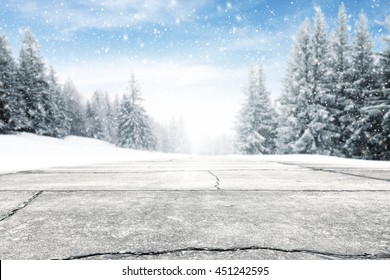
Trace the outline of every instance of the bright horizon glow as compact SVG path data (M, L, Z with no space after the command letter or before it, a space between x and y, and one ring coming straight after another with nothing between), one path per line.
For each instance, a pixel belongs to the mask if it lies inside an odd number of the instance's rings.
M152 0L140 1L129 0L111 1L73 0L67 1L33 0L27 1L5 0L0 13L0 33L8 36L15 58L19 52L23 31L28 27L35 34L41 46L41 52L48 66L53 66L62 82L70 78L86 99L97 90L107 91L110 96L121 95L125 92L131 73L135 74L143 95L145 108L152 118L161 123L168 123L172 117L181 117L186 125L193 146L201 146L203 138L212 138L224 134L232 135L237 112L244 100L243 90L247 82L250 65L263 63L266 75L266 84L274 100L281 93L282 80L292 45L292 38L305 18L313 19L315 7L320 6L325 14L330 31L337 23L338 7L342 1L330 0L302 1L270 1L266 0L250 1L219 1ZM381 24L390 13L390 8L387 0L354 1L346 0L345 4L349 18L349 24L353 35L355 21L362 10L367 14L371 31L375 38L376 45L380 44L381 38L387 31Z

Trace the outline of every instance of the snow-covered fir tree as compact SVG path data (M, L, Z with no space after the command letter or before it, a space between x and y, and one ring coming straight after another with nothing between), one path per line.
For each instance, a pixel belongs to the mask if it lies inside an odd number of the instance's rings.
M317 8L312 32L308 20L305 21L297 35L295 40L293 52L289 62L284 83L284 90L279 101L281 106L280 126L278 128L278 147L280 152L285 153L300 153L334 155L340 155L340 151L337 147L341 137L340 126L338 125L336 117L338 112L337 105L337 97L336 92L332 90L332 74L330 48L330 44L327 37L326 25L324 16L320 8Z
M330 56L330 47L327 35L325 19L321 9L317 7L312 36L310 75L311 91L309 96L307 96L307 106L309 121L308 126L304 134L308 134L295 144L303 148L309 147L304 153L315 153L327 155L339 154L334 150L336 139L340 137L340 133L337 128L334 117L336 108L336 97L334 93L331 89L331 76L332 72L330 67L331 63Z
M380 54L380 68L381 82L384 88L386 89L390 89L390 35L386 35L383 39L385 43L385 46L383 50ZM390 33L390 15L386 17L386 22L383 24L387 26L386 27L389 33Z
M105 119L104 123L105 127L104 126L107 141L112 143L116 143L117 131L117 124L118 112L116 108L115 104L112 103L107 92L104 95L103 103L104 109Z
M38 43L31 31L27 30L24 34L19 59L19 65L17 77L18 79L18 89L22 96L24 102L26 115L30 121L30 126L25 130L40 135L50 135L50 124L53 120L52 103L43 60L40 54Z
M354 140L356 138L350 138L355 141L351 143L360 145L366 143L364 149L361 149L361 155L359 152L358 156L366 159L383 160L390 160L390 82L389 78L390 66L390 36L384 38L386 46L382 53L380 53L380 58L379 71L373 71L374 80L365 90L365 100L360 111L362 118L358 120L356 125L357 129L353 135L353 137L359 136L358 141ZM390 16L387 23L388 25L388 29L390 32ZM358 148L358 147L353 146L355 152Z
M92 101L87 101L86 108L86 114L85 112L86 118L86 134L88 137L97 139L104 140L104 134L102 121L102 117L99 113L99 107L95 107L100 105L100 103L97 103L95 98L94 97ZM96 92L95 91L94 96L95 97L96 96Z
M118 134L117 143L120 147L144 150L154 150L156 143L156 141L151 128L151 124L145 110L141 104L141 93L134 75L132 73L127 92L123 97L121 102L119 115L118 118Z
M272 106L270 99L270 92L266 89L265 82L265 78L262 66L260 66L258 70L250 69L249 82L246 92L246 100L239 114L236 131L237 137L237 149L241 152L247 154L271 154L275 152L276 144L275 145L276 133L276 114Z
M334 138L334 154L339 156L343 154L343 144L349 139L350 135L346 129L350 121L349 116L350 112L347 105L348 98L347 93L351 86L351 48L349 40L349 29L346 12L344 4L341 4L339 9L338 18L338 24L333 33L331 44L331 71L332 69L331 78L331 90L334 95L334 105L331 111L334 119L334 124L338 130L337 132L339 136Z
M61 87L59 84L58 79L54 70L51 66L49 72L48 80L49 88L49 93L51 98L52 104L52 113L53 117L51 121L48 125L49 125L50 135L57 137L63 137L67 135L69 131L70 127L66 121L66 101L63 94Z
M294 40L294 45L292 53L287 66L286 75L284 82L284 87L279 101L280 105L280 112L278 120L278 126L277 130L278 140L277 145L279 153L305 153L308 151L315 151L314 141L309 141L312 136L308 129L310 118L308 114L308 102L311 97L312 87L311 78L311 53L312 47L310 22L307 18L300 28ZM307 143L306 147L303 143Z
M71 80L67 80L63 86L62 90L66 105L65 113L66 117L63 121L67 123L66 125L69 129L67 135L86 136L85 121L85 109L84 109L81 97L77 89Z
M373 129L377 129L373 125L373 118L381 117L372 114L381 114L379 111L370 109L372 102L369 102L370 96L377 96L379 91L378 82L378 76L375 70L373 47L373 42L367 26L367 19L365 15L361 13L359 22L357 24L355 38L353 43L351 89L348 89L348 103L345 109L349 111L348 118L349 122L346 128L350 136L344 147L346 155L351 157L364 158L369 158L370 150L369 144Z
M90 101L87 102L86 111L86 125L87 135L93 138L102 140L107 141L112 143L116 143L116 114L113 105L112 105L107 93L104 93L100 91L95 91Z
M172 118L169 124L162 125L154 121L153 124L153 130L155 134L157 142L156 150L168 153L190 153L191 151L189 140L184 121L180 118Z
M17 67L10 50L6 36L0 36L0 133L8 133L12 131L22 131L28 124L28 120L26 117L23 105L24 101L21 97L20 93L17 89Z
M390 160L390 34L383 38L386 44L384 50L380 54L380 73L381 81L382 101L384 105L382 109L384 114L381 123L381 130L376 137L377 144L380 150L380 159L385 160ZM386 26L389 33L390 33L390 14L386 19Z

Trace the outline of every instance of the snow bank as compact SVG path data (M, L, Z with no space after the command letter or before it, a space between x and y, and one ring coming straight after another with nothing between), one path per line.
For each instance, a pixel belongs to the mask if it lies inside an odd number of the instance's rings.
M188 158L189 156L174 154L168 154L119 148L106 142L95 139L71 136L61 139L54 138L25 133L14 135L0 135L0 173L4 173L53 167L68 166L75 166L89 164L94 164L127 161L167 160L176 158ZM190 156L194 159L210 160L221 159L253 161L263 160L300 165L324 165L338 167L381 168L390 169L390 161L370 161L341 158L317 155L268 155L254 156L232 155L230 156Z
M176 155L119 148L106 142L89 138L71 136L61 139L24 133L13 135L0 135L0 172L3 173L52 167L63 166L71 166L89 164L114 162L130 160L147 160L168 159L180 156Z

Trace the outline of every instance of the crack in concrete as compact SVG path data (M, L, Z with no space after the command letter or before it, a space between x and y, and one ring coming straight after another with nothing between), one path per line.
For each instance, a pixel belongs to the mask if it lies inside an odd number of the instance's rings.
M216 178L216 185L214 187L218 190L222 189L220 187L220 180L217 175L216 175L210 171L208 171L210 174Z
M0 219L0 223L1 222L7 219L15 214L19 211L27 206L35 199L40 195L44 192L43 191L39 191L37 192L36 192L30 197L25 201L19 205L15 208L8 212L5 216Z
M381 181L390 182L390 179L373 177L371 176L355 174L346 172L328 169L324 169L319 167L315 167L307 166L291 163L279 162L275 162L277 163L285 165L299 167L309 169L314 171L318 171L327 172L331 173L344 175L356 177L368 179L377 180Z
M273 247L259 246L250 246L246 247L217 248L199 247L190 247L186 248L176 249L157 251L147 251L143 252L131 251L106 252L100 253L93 253L81 255L76 255L61 259L62 260L67 260L84 259L101 256L119 256L123 257L130 256L134 256L138 257L143 256L155 256L171 254L175 253L192 252L212 252L219 253L228 252L251 251L263 250L279 252L286 253L303 253L321 256L326 257L332 257L338 259L359 259L370 260L390 259L390 253L384 253L372 254L368 253L358 254L344 254L328 252L323 252L314 250L306 249L286 249Z
M381 181L390 182L390 179L383 178L379 178L370 176L364 175L355 174L346 172L332 170L326 169L318 169L321 171L332 173L334 173L339 174L352 176L361 178L377 180Z

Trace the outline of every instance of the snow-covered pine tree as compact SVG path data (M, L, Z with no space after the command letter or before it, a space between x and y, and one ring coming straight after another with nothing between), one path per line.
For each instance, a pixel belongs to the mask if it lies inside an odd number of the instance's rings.
M132 74L129 82L129 86L127 92L124 96L120 106L120 110L118 118L118 136L117 143L119 147L146 150L154 150L156 143L156 141L151 128L150 120L141 104L141 93L134 75Z
M117 129L117 113L115 107L115 106L111 101L107 92L104 94L103 103L104 114L105 116L104 123L104 127L106 138L107 141L111 143L116 143Z
M172 118L168 125L162 125L153 121L153 130L155 133L157 142L156 149L163 152L170 153L190 153L190 145L187 132L185 126L184 122L182 118Z
M390 35L388 35L382 39L385 41L385 45L384 49L380 54L380 75L382 84L385 89L390 90ZM388 31L389 33L390 31L390 15L388 16L387 16L385 24Z
M338 130L339 137L334 137L334 155L343 155L343 147L345 143L350 136L346 129L349 123L349 116L350 112L347 105L347 91L351 86L351 47L349 41L349 30L345 8L343 2L340 6L338 14L338 25L333 33L331 44L331 53L332 57L331 66L332 70L331 85L331 90L335 97L333 110L331 111L334 118L334 124Z
M152 119L151 121L153 130L156 138L156 151L160 151L166 153L171 153L173 152L173 148L171 147L171 143L174 141L170 140L171 136L169 132L170 131L169 126L171 125L166 124L162 124Z
M377 136L377 140L376 140L381 151L380 154L380 159L385 160L390 160L390 35L384 37L385 44L385 48L380 54L380 73L382 89L382 99L385 106L384 111L384 115L381 122L381 133ZM390 33L390 16L387 16L386 21L386 26L389 33Z
M369 144L373 129L378 129L373 124L375 118L380 116L375 116L379 111L374 112L369 108L373 105L369 101L369 95L374 96L378 95L378 78L375 69L372 39L367 27L367 19L365 15L361 13L359 22L357 23L355 39L353 44L352 61L352 88L347 90L348 94L348 101L346 109L349 113L348 117L349 122L346 128L351 135L344 147L346 155L351 157L364 158L371 158Z
M58 82L54 69L50 66L48 79L49 89L49 93L51 97L52 105L52 110L53 118L49 128L51 135L57 137L62 137L66 136L69 129L65 120L66 118L66 102L63 95L61 87Z
M265 78L262 66L260 66L258 70L251 68L249 78L249 83L245 93L246 93L246 99L238 117L238 122L236 130L237 136L237 141L236 146L239 151L245 154L271 154L275 152L276 144L275 145L276 133L276 114L271 104L269 91L265 88Z
M367 145L360 156L366 159L385 160L390 160L390 74L390 36L384 38L386 45L384 49L380 54L379 73L374 73L374 78L377 82L379 79L379 85L373 84L368 88L364 104L360 111L362 115L362 119L359 120L357 124L361 134L360 137L364 137L362 141L367 140ZM389 15L387 25L389 32L390 30L390 17Z
M5 36L0 36L0 133L8 133L12 131L19 131L24 129L29 124L24 111L23 101L17 88L16 76L17 68L16 64L12 56L7 40Z
M167 152L168 150L168 136L167 129L166 125L164 125L158 122L153 119L151 119L151 126L155 136L156 142L155 150L158 151L163 152Z
M86 134L88 137L97 139L104 140L104 134L102 121L99 112L99 108L95 107L100 105L101 104L97 104L96 100L94 97L92 101L87 101L86 110ZM96 95L96 91L94 95L95 97Z
M102 140L113 143L116 143L117 124L116 123L117 114L113 105L108 97L108 93L104 93L100 91L95 91L90 101L87 102L86 111L86 125L87 135L93 138Z
M118 132L118 122L120 111L120 100L117 94L114 99L113 103L111 103L110 120L111 133L113 133L111 137L112 137L112 143L116 144L118 141L117 142Z
M100 91L95 91L91 99L87 104L86 111L86 125L87 135L92 138L103 140L108 140L106 136L105 129L106 125L105 124L105 119L106 119L104 106L103 103L103 93Z
M329 155L334 154L338 154L334 144L340 136L339 130L336 125L334 115L336 111L336 98L335 94L331 89L331 76L330 45L327 36L326 26L324 16L320 8L317 8L314 23L314 27L312 33L310 31L310 25L307 19L301 27L295 40L293 52L288 65L286 76L284 83L284 91L280 99L281 111L278 132L278 148L281 153L307 153L312 154L316 153Z
M284 81L284 88L279 100L280 106L280 112L277 131L278 138L277 147L279 153L301 153L314 152L316 147L312 145L314 141L310 139L312 136L308 131L308 127L310 120L308 113L308 101L312 92L311 75L311 30L309 21L307 18L300 28L294 40L294 45L292 53L287 66L286 75ZM302 143L297 146L297 142ZM301 145L304 143L308 145Z
M86 136L85 119L85 111L81 99L80 95L77 90L77 89L71 80L67 80L63 86L62 92L66 103L66 111L65 113L66 117L64 121L69 129L66 135Z
M331 72L330 47L327 35L325 19L321 10L318 6L315 17L312 37L310 67L311 73L311 90L310 94L307 98L307 112L310 121L304 134L308 134L309 136L303 137L296 142L296 147L312 147L305 153L313 153L329 155L339 154L335 150L334 144L340 136L340 134L335 123L334 115L336 110L335 106L336 100L335 94L331 89Z
M26 115L31 121L31 125L25 130L41 135L51 135L50 129L50 125L53 120L52 103L51 97L49 91L49 86L45 72L45 68L44 63L39 51L38 43L31 31L27 30L24 35L22 43L22 47L20 51L18 72L17 76L18 80L18 86L24 102Z

